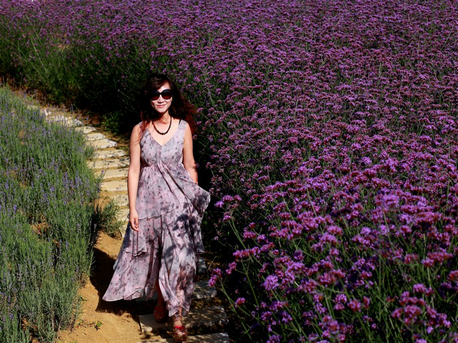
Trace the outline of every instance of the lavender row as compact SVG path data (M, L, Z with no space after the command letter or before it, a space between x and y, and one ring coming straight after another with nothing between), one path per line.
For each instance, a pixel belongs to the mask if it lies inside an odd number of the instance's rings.
M0 88L0 227L0 342L29 342L36 339L42 342L53 342L59 329L67 327L74 321L79 307L77 293L78 288L89 275L92 260L90 247L95 241L96 229L93 224L94 201L98 191L98 183L87 166L86 159L92 152L85 147L82 134L56 124L48 124L37 107L30 107L27 100L19 98L5 88Z

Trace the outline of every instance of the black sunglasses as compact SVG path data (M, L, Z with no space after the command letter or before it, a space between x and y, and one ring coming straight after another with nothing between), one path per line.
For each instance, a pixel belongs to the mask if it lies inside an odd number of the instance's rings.
M151 100L158 100L161 95L163 99L167 100L172 98L172 92L170 89L166 89L161 92L157 91L155 91L152 93Z

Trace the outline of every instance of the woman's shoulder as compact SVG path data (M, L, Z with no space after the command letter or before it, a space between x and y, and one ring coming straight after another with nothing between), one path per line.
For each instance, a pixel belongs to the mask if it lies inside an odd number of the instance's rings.
M142 122L141 122L137 124L133 127L131 134L131 139L135 139L138 142L142 135Z
M180 123L183 122L187 123L186 119L182 117L174 117L174 119L179 121Z
M132 130L132 134L133 133L139 134L141 132L142 126L142 122L140 122L134 126Z
M186 127L188 124L186 120L181 118L177 118L177 120L179 120L178 126L179 125L183 126L181 127Z

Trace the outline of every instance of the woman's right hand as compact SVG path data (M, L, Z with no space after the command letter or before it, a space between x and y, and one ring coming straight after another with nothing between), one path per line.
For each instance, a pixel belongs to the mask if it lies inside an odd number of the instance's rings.
M133 230L138 232L139 230L139 221L138 214L136 210L130 212L129 219L130 225Z

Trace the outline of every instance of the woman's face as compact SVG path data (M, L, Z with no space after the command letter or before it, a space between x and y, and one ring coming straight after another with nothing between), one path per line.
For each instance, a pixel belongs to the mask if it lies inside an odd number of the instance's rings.
M173 98L165 99L161 94L158 99L155 100L151 99L151 104L154 110L156 110L159 114L163 115L168 112L168 110L171 105ZM170 90L170 86L168 82L165 82L157 91L160 93L164 91L165 90Z

